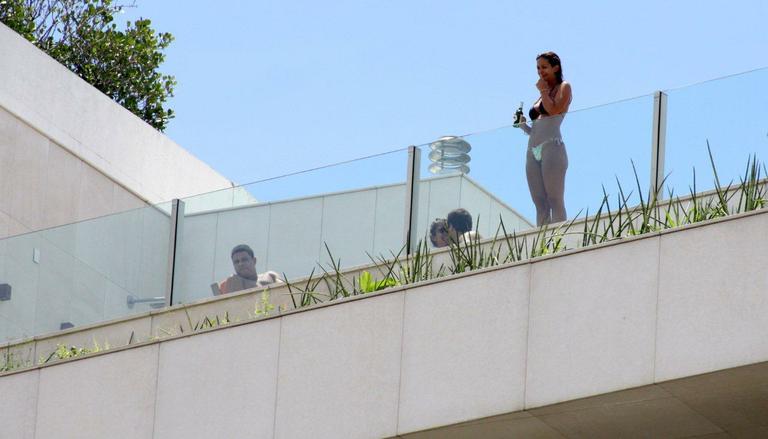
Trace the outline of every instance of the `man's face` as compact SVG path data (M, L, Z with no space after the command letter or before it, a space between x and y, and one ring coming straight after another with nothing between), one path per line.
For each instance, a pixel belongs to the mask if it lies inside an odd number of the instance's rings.
M233 266L236 274L242 277L253 279L257 277L256 268L255 270L256 258L250 256L246 251L242 251L234 254L232 257Z

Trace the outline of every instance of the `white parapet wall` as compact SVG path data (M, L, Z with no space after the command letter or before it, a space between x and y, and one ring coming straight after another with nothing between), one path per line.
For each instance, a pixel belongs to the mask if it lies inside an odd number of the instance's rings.
M155 203L229 187L231 182L136 116L84 81L4 25L0 24L0 57L3 61L3 67L0 71L0 109L15 117L108 177L150 203Z
M0 377L0 392L15 402L0 412L4 434L20 438L62 437L82 439L116 437L175 439L192 437L317 438L372 438L385 437L768 360L768 255L754 238L768 235L768 211L764 210L709 222L423 283L212 330L156 340ZM114 337L132 327L143 336L155 325L179 326L168 317L187 314L177 308L105 327ZM52 349L51 340L39 340L37 356ZM242 301L245 295L224 299Z

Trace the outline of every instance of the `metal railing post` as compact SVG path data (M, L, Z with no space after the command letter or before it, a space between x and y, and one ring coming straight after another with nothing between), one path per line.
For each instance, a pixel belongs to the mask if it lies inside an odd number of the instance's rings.
M655 198L658 195L659 200L664 198L665 158L665 153L667 106L667 94L661 91L655 91L654 96L651 161L651 174L650 178L651 186L651 196Z
M178 199L173 199L170 220L170 229L167 274L165 294L165 306L171 306L173 301L175 270L178 246L181 241L181 237L183 228L184 210L184 202Z
M408 153L405 207L404 237L406 254L410 254L414 249L418 241L419 235L417 228L418 220L418 199L420 175L420 168L421 150L415 146L409 146Z

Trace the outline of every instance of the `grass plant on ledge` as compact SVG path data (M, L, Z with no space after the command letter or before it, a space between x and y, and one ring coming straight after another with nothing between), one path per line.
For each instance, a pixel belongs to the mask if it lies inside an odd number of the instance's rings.
M7 346L4 351L0 356L0 373L8 372L19 369L33 366L33 362L31 350L28 354L26 360L20 353L11 351L11 346Z
M103 346L98 343L94 337L92 347L78 347L73 345L69 346L62 344L57 344L57 348L47 356L41 356L38 364L41 365L57 360L63 360L100 352L111 349L110 343L107 341L104 342Z

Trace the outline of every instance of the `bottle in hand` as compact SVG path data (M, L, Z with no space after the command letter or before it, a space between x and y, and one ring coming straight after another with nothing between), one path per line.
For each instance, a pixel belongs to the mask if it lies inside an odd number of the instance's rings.
M523 116L524 115L523 110L523 102L521 101L519 107L515 113L514 124L516 126L520 124Z

